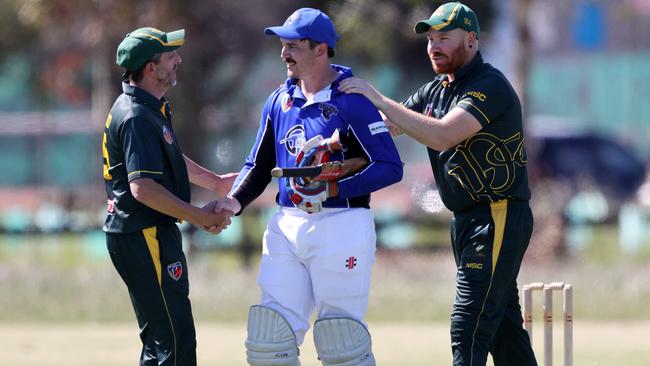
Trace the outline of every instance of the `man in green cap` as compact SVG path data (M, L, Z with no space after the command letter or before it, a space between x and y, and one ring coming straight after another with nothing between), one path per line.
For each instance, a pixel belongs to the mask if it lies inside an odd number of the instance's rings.
M512 87L502 73L484 61L478 49L480 32L477 17L469 7L459 2L451 2L438 7L430 18L417 23L414 32L426 34L428 41L427 53L437 76L401 103L389 99L364 80L353 78L342 81L339 89L349 93L360 93L369 98L385 115L394 133L404 132L427 147L438 191L443 202L454 214L451 229L452 246L457 269L455 302L452 309L451 326L452 353L455 366L486 365L488 351L492 354L495 366L528 366L537 364L528 336L523 327L516 280L533 229L533 218L529 204L530 192L528 183L520 101Z
M196 366L196 336L190 301L186 259L182 249L181 235L176 223L185 220L215 234L219 232L229 224L232 212L215 210L216 200L201 209L190 204L190 182L215 191L223 198L229 190L237 174L218 175L202 167L183 155L172 126L170 104L163 97L167 90L176 84L176 71L182 60L176 50L184 44L184 29L167 33L149 27L138 29L128 34L118 47L116 63L126 69L123 79L123 92L116 100L106 121L103 139L103 173L107 195L107 217L103 228L106 233L107 247L114 266L127 286L139 326L143 345L139 365Z

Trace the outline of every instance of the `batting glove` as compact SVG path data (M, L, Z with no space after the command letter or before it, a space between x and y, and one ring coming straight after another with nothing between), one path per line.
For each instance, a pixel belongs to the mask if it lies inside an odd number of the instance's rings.
M338 187L337 182L328 182L322 181L316 182L312 182L305 186L298 184L297 177L288 178L287 191L288 195L294 206L310 214L320 212L322 209L322 203L328 199L326 198L338 195Z
M337 129L330 138L324 139L320 134L312 138L305 143L296 158L296 167L315 166L330 161L330 154L337 151L341 151L342 147L339 138L339 130ZM307 186L310 182L310 180L302 177L297 177L297 183L302 186Z

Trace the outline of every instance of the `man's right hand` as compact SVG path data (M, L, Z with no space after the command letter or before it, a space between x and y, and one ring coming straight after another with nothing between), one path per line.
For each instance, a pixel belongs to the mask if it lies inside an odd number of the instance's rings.
M377 109L382 110L384 109L384 96L373 86L367 81L363 79L355 77L351 77L343 80L340 82L338 89L343 92L347 94L353 93L357 93L363 95L367 98L374 104Z
M219 205L219 201L212 201L201 208L203 214L198 219L198 224L205 230L213 234L218 234L226 228L231 222L230 218L235 214L231 211L224 208L216 207Z

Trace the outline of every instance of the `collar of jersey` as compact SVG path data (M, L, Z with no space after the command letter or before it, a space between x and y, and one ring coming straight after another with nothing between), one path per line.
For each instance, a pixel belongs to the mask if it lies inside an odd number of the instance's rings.
M332 92L331 85L327 85L327 86L316 93L311 101L308 101L299 108L304 108L312 104L321 103L330 101ZM290 98L294 99L298 98L306 101L307 99L302 92L301 88L297 85L294 85L292 93Z
M338 89L339 84L342 80L353 76L351 68L335 64L331 64L332 68L339 73L339 77L334 82L317 92L312 100L312 101L306 103L299 108L303 108L313 104L327 102L331 100L332 96L343 92ZM297 84L299 80L297 79L287 79L286 84L287 92L292 100L298 98L304 100L308 100L303 94L300 88Z
M457 70L455 74L455 78L454 83L461 79L480 65L484 63L480 52L477 53L471 62ZM447 75L440 75L437 77L441 80L447 80Z
M165 99L158 99L143 89L129 84L130 83L123 82L122 85L124 94L137 98L141 103L146 105L157 111L161 111L162 107L166 103Z

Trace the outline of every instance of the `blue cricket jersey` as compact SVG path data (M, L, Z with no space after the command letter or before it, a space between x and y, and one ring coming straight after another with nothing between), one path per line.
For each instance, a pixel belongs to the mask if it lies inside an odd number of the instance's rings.
M331 160L341 160L358 157L364 157L369 161L369 165L353 175L339 180L338 185L339 196L327 198L322 207L337 208L364 207L369 209L370 193L388 186L401 180L403 172L401 160L389 132L378 111L367 98L359 94L346 94L338 90L339 81L352 76L351 69L337 65L331 65L340 75L329 87L318 92L308 104L297 83L298 79L289 79L279 88L270 95L264 106L255 143L230 193L234 197L239 201L243 209L261 194L272 179L271 170L275 167L294 167L296 157L305 142L316 135L320 135L324 138L330 137L336 129L340 129L340 140L346 151L333 155ZM279 191L275 200L280 206L294 207L287 193L287 178L280 178Z

